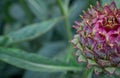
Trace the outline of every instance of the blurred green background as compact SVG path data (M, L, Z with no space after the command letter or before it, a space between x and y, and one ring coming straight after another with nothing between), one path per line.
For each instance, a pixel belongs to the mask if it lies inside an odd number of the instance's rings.
M70 45L69 41L72 39L72 35L75 34L75 30L72 27L74 23L75 20L81 20L80 16L78 15L82 14L82 10L87 10L90 4L95 5L96 1L97 0L1 0L0 3L0 61L0 78L95 78L98 76L93 76L92 73L92 69L82 72L84 68L84 70L86 70L84 64L78 64L74 55L74 50ZM111 0L103 0L103 3L110 1Z

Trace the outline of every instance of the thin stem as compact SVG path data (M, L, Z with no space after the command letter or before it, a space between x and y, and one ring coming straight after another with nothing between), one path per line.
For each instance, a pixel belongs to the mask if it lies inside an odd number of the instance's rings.
M64 0L65 2L66 7L68 8L69 6L70 0Z
M57 0L57 4L58 4L62 15L65 16L65 20L64 18L65 23L65 27L68 40L70 40L72 37L71 27L69 22L68 13L68 6L66 7L63 5L61 0Z

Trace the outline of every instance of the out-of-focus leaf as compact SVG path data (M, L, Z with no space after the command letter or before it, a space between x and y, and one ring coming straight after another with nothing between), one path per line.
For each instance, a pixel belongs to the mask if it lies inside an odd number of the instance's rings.
M8 41L9 43L9 38L5 36L0 36L0 46L8 46L9 45Z
M2 74L4 77L2 77L2 78L8 78L12 76L21 74L24 70L18 68L17 67L12 66L5 63L6 65L4 65L5 66L4 69L3 69L0 74ZM1 78L1 77L0 78Z
M80 71L82 69L84 68L79 69L81 68L77 65L73 65L58 61L57 61L43 57L35 54L29 53L26 52L21 50L15 49L4 48L0 48L0 60L1 60L8 63L18 67L34 71L45 71L50 72L65 71ZM83 67L86 65L82 64L80 65Z
M113 0L101 0L103 6L104 5L107 3L110 4ZM118 0L114 0L118 8L120 8L120 1Z
M27 1L28 5L31 9L38 19L43 20L45 20L47 18L48 14L47 9L48 11L46 3L44 2L46 1L40 0L27 0L26 3Z
M89 5L94 5L95 7L96 3L96 0L89 0Z
M0 35L4 34L3 33L4 27L5 22L3 20L2 22L0 18Z
M54 72L39 72L41 73L37 72L29 72L25 73L26 74L22 77L25 78L64 78L60 76L62 76L65 74L57 72L52 73Z
M66 48L66 46L65 42L61 41L57 42L49 42L45 44L44 45L43 47L38 50L38 53L43 56L45 57L52 58L56 56L56 55L62 51L63 51L64 48Z
M14 20L25 21L26 20L25 13L22 8L19 4L12 4L12 6L10 6L10 11L9 12L12 18L16 19Z
M21 42L26 40L30 40L42 35L54 27L56 23L60 21L61 18L54 18L56 19L51 19L51 20L40 23L32 24L34 25L29 25L21 29L10 33L5 36L6 37L8 38L8 41L7 41L9 44L14 43ZM0 38L1 42L3 38L4 40L3 36L1 40Z
M21 5L21 6L23 9L28 20L26 21L31 22L32 22L34 18L34 16L30 9L26 3L26 0L19 0L19 2Z
M59 42L61 41L57 42L52 42L46 43L39 51L38 49L38 54L52 59L53 57L64 49L66 45L65 46L65 42ZM54 78L62 78L60 76L64 74L61 72L56 72L58 73L54 72L49 73L51 72L38 72L30 71L26 71L24 76L22 77L25 78L51 78L49 77Z
M86 66L86 65L82 67L81 66L82 62L80 63L78 63L75 55L75 52L72 46L68 46L67 48L62 51L58 54L57 53L56 57L53 58L59 60L61 60L59 61L70 63L70 65L76 65L80 66L80 70L84 69Z
M89 0L78 0L74 2L70 8L69 13L70 22L73 24L74 20L76 20L76 18L78 18L82 11L82 10L86 10L84 9L88 8L89 2ZM80 19L80 18L79 17L79 19Z
M70 48L68 47L64 49L54 57L55 61L56 59L64 62L68 62L67 61L66 57L68 53L70 50Z
M0 61L0 77L4 78L3 77L4 73L3 75L3 70L5 69L5 65L6 65L4 62Z

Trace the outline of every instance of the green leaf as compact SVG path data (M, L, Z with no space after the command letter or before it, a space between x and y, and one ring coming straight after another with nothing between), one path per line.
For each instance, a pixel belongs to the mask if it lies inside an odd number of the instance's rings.
M56 56L54 59L57 59L63 62L67 62L72 64L76 64L79 65L79 62L78 64L76 58L75 60L76 56L72 55L74 54L74 50L72 46L69 46L63 50L58 54Z
M41 23L37 23L35 24L29 25L21 29L10 33L3 37L7 37L8 38L7 43L11 44L12 43L23 42L21 41L31 40L42 35L54 27L56 23L60 21L61 18L54 18L56 19L52 19ZM1 37L2 39L0 39L0 41L4 41L3 39L4 39L5 38ZM3 42L0 42L1 43Z
M4 36L0 36L0 47L1 45L3 46L10 45L8 44L9 38L5 36Z
M101 0L103 6L104 5L107 3L110 4L113 0ZM118 0L114 0L118 8L120 8L120 1Z
M48 42L45 44L44 45L41 49L40 47L40 51L39 49L37 53L42 56L49 58L53 58L57 55L55 54L59 54L66 46L65 42L60 41L58 42Z
M57 54L60 52L61 52L61 50L65 48L65 42L50 42L48 43L47 43L41 48L40 49L38 52L38 54L44 56L45 57L52 58ZM24 76L22 77L25 78L51 78L49 77L54 78L59 78L57 77L62 78L60 76L64 74L65 73L53 72L40 72L30 71L26 71Z
M77 65L73 65L69 64L56 60L57 61L43 57L36 54L30 53L28 53L24 51L16 49L2 48L0 48L0 60L1 60L12 65L22 68L34 71L45 71L49 72L64 71L80 71L80 67ZM82 67L85 66L82 62L81 65Z
M26 0L27 3L30 8L37 18L41 20L45 20L47 18L48 14L47 10L48 12L47 6L45 2L46 1L40 0Z

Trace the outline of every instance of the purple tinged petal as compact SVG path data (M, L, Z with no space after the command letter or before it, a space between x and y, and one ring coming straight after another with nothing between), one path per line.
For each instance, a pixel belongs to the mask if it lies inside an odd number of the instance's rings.
M103 59L106 58L106 53L104 49L93 49L96 51L94 51L98 56L98 57Z
M93 6L92 8L88 10L89 14L93 16L94 18L95 16L97 11Z
M77 33L79 36L78 44L81 44L82 48L82 53L86 58L87 60L90 59L93 61L97 62L99 67L110 66L117 66L118 63L120 63L120 9L117 9L115 2L113 1L110 5L106 4L103 8L98 2L97 5L98 8L90 6L92 7L89 10L88 8L88 12L83 12L84 14L83 18L81 22L75 22L76 25L74 27L77 31ZM78 46L74 44L76 48ZM81 55L77 55L75 56L79 56ZM80 58L79 61L81 61ZM93 59L95 60L92 60Z
M99 65L103 66L101 67L106 66L110 66L110 62L105 60L97 59L99 61L97 61Z
M115 10L117 7L114 1L112 1L111 5L110 3L110 8L113 10Z
M111 62L115 65L119 63L120 61L120 57L115 56L111 56L113 57L110 57Z
M105 35L98 32L98 33L95 34L94 39L99 42L105 42L106 38Z
M94 54L93 54L89 51L85 50L84 53L84 55L88 58L93 59L94 58Z
M97 22L98 18L94 18L92 21L92 24L95 24Z
M108 57L111 55L115 54L115 53L117 50L118 49L114 46L112 47L109 45L104 45L104 49L106 50L106 53Z
M110 31L110 33L109 31L107 35L109 39L109 41L111 44L115 44L116 43L116 39L117 39L119 35L120 34L115 31Z
M105 17L105 15L101 15L100 14L99 19L104 19Z
M95 48L96 42L93 38L87 37L89 38L85 38L87 39L86 42L87 42L86 45L88 48L93 49Z
M80 24L80 22L76 21L75 20L75 24L79 26Z
M112 13L112 12L109 6L107 4L105 7L104 5L104 10L105 14L109 15L107 14L111 13Z
M93 33L92 32L92 30L90 26L84 26L83 31L87 34Z
M98 30L99 32L100 25L101 24L97 23L94 25L93 31L94 35Z
M96 0L97 8L101 8L102 7L101 4L97 1Z
M77 29L81 28L79 26L75 25L73 25L73 28Z
M120 17L117 18L118 23L120 23Z

